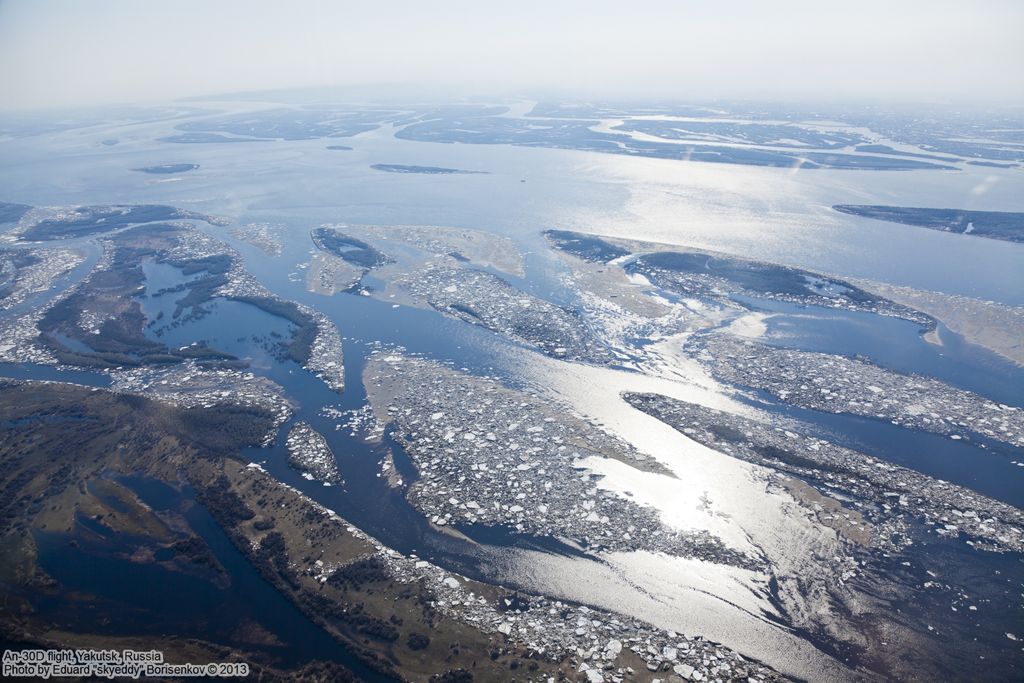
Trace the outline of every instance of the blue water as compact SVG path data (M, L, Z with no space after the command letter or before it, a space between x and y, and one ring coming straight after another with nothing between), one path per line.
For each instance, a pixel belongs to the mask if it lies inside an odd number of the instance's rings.
M169 329L164 327L183 292L140 298L145 314L153 320L163 311L164 317L146 334L175 348L201 341L250 362L250 370L279 384L298 404L293 418L285 424L272 447L248 449L243 455L262 464L273 477L293 486L400 552L417 554L481 579L472 544L438 532L406 501L403 490L393 490L379 474L379 461L390 451L407 487L415 478L415 469L399 444L387 434L382 443L370 443L335 428L337 420L320 415L324 405L343 410L359 409L367 402L361 376L372 347L365 340L403 346L407 352L449 362L477 374L491 374L495 348L510 344L491 332L446 317L433 310L399 306L351 293L322 298L302 290L288 293L300 301L306 299L341 325L347 388L340 395L292 360L277 360L252 341L254 337L264 338L276 331L286 341L295 326L252 305L220 298L203 305L210 313L194 319L183 310L180 325ZM310 424L326 438L336 456L345 485L327 487L304 478L287 464L286 434L291 423L301 420ZM524 545L554 552L570 553L569 547L512 533L498 536L479 529L468 530L499 545ZM149 261L145 268L147 294L174 285L178 268Z
M234 643L240 623L247 620L257 622L281 642L274 645L240 644L264 653L272 663L291 668L316 659L340 662L366 681L386 681L393 680L369 669L312 622L258 573L202 506L194 505L191 490L178 491L161 482L143 477L125 477L118 480L156 511L175 511L184 516L193 530L204 540L227 574L228 586L219 585L220 578L173 571L158 564L131 562L120 553L131 552L133 537L121 533L113 537L100 524L83 525L98 534L102 540L81 539L73 545L68 534L35 532L40 566L64 587L59 596L41 598L37 607L62 628L114 634L169 634ZM96 597L84 602L66 601L66 590ZM104 614L103 621L96 618L97 612Z
M926 375L1002 403L1024 406L1024 370L966 341L941 327L942 347L925 342L921 327L911 321L869 313L795 304L757 297L735 296L735 300L748 308L772 314L766 319L767 333L761 341L780 348L857 357L893 371ZM838 444L958 485L1019 507L1024 507L1024 470L1011 461L1024 459L1017 448L975 434L960 442L942 435L895 426L886 420L798 408L778 401L763 392L755 392L769 412L796 419L808 426L805 430Z
M88 242L79 242L74 246L85 254L84 261L64 275L56 279L50 288L30 294L25 300L18 304L0 312L0 325L4 319L12 319L45 304L74 283L78 282L89 274L95 266L99 259L101 251L95 244Z
M1020 451L1008 445L972 435L969 439L955 440L943 435L908 429L882 420L846 414L836 414L801 408L781 403L758 392L763 400L750 402L772 413L799 421L804 432L891 463L903 466L930 476L957 484L1017 507L1024 507L1024 469L1011 462L1020 458Z
M90 346L80 340L71 338L64 334L59 332L53 333L53 337L62 345L70 350L85 354L91 354L95 352Z
M540 296L571 305L574 298L562 287L540 231L552 227L671 241L810 269L1024 304L1024 282L1020 262L1024 246L840 217L822 222L819 208L850 200L884 203L887 196L905 197L907 205L937 205L948 200L974 201L971 191L991 174L1003 181L990 186L984 201L994 209L1021 210L1012 171L985 169L940 174L816 172L812 174L740 168L733 181L674 188L669 183L671 164L558 150L415 143L373 133L350 140L354 150L342 156L322 149L322 140L236 145L192 145L188 151L202 167L176 183L155 183L129 169L163 161L167 146L156 142L173 124L136 124L131 143L112 149L97 144L117 131L82 131L5 142L0 178L7 200L49 205L138 202L180 205L229 217L237 223L262 222L283 224L284 254L271 258L247 244L235 243L251 272L275 294L314 306L328 315L345 335L346 392L341 397L293 363L269 361L258 338L288 326L249 305L219 301L207 317L163 332L163 342L182 345L205 339L225 351L250 360L254 371L281 384L300 404L295 418L308 421L328 439L348 485L329 488L304 479L287 466L283 443L246 452L279 479L293 485L402 552L413 552L474 576L471 545L432 531L419 514L377 477L378 461L390 446L402 471L411 474L407 460L392 441L378 447L334 430L334 420L319 417L320 407L359 408L366 401L360 379L370 342L382 341L486 375L509 343L484 330L425 311L349 295L326 297L310 293L287 274L309 258L309 230L325 222L442 225L486 230L507 236L526 251L527 277L516 283ZM922 342L917 326L843 316L800 318L806 310L784 310L769 327L773 344L863 356L902 372L923 372L1004 402L1021 404L1019 371L981 361L984 354L944 333L941 350ZM790 413L814 422L823 433L836 432L863 449L1009 501L1023 489L1005 454L856 418L798 413ZM489 170L491 175L443 177L371 173L370 163L390 162ZM13 365L0 367L0 374L106 386L103 375ZM180 281L180 274L149 263L146 268L152 291ZM141 301L154 316L173 303L171 294L162 302ZM699 172L722 180L723 167L705 163ZM217 238L226 238L225 229L200 225ZM493 534L487 542L512 543Z
M247 361L255 368L269 370L275 363L271 345L289 342L296 326L283 318L270 314L251 304L217 297L203 306L208 312L200 318L175 327L165 328L159 324L146 330L147 337L161 342L173 349L204 341L208 346ZM165 317L161 323L169 319Z
M1024 406L1024 368L1018 367L987 350L970 344L943 326L938 329L944 345L938 346L924 340L921 327L911 321L869 313L795 304L746 296L734 296L735 300L751 309L773 314L766 319L767 335L762 341L776 347L866 358L876 365L903 373L914 373L929 376L1008 405Z
M103 388L111 386L111 379L106 374L85 370L60 369L54 366L29 363L0 363L0 376L23 380L51 381L72 383L86 386Z

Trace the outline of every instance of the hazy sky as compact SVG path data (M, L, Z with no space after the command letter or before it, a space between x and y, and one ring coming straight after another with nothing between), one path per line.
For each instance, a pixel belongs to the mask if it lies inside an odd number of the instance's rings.
M1024 0L743 0L693 1L513 0L384 0L380 2L227 0L0 0L0 108L163 100L182 96L243 90L337 84L412 83L476 94L562 90L585 96L636 96L699 100L719 98L784 99L858 99L1024 101Z

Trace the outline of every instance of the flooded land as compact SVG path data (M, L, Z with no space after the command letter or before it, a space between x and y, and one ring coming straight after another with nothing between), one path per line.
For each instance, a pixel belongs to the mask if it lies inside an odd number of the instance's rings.
M267 101L210 101L203 110L154 108L105 125L89 118L1 125L0 218L0 635L7 648L155 648L173 662L247 662L258 680L470 682L1019 680L1024 673L1024 280L1024 253L1015 232L1023 207L1013 121L911 117L896 111L590 102L388 103L285 102L266 92ZM903 208L937 206L969 195L969 208Z

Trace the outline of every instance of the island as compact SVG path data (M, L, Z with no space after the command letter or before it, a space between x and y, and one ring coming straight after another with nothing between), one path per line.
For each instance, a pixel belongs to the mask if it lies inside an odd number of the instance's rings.
M178 163L176 164L168 164L143 167L132 169L134 171L149 174L165 175L182 173L198 169L200 165L189 163Z
M482 171L455 169L442 167L394 164L372 164L371 168L380 171L392 173L421 174L486 174L487 172Z
M1024 212L977 211L957 209L900 207L880 205L834 205L833 209L848 214L935 230L962 234L1014 242L1024 242Z

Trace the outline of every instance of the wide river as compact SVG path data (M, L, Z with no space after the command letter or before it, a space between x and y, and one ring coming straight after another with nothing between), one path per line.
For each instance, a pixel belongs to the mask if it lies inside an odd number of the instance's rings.
M376 474L380 448L349 437L320 413L324 405L357 410L366 400L359 379L370 343L393 344L482 373L515 374L523 353L492 335L434 313L343 294L327 297L308 292L300 265L310 260L310 229L326 223L433 225L472 228L507 236L527 254L524 286L545 299L564 299L558 264L540 234L553 228L688 245L825 272L1024 306L1024 245L948 234L836 213L832 204L874 204L1024 211L1024 177L1020 170L967 166L961 171L848 171L783 169L648 159L563 150L486 145L449 145L398 140L389 126L353 138L218 144L156 143L174 124L165 122L77 130L1 142L0 200L43 206L86 204L165 204L230 218L235 224L268 223L284 234L283 254L272 257L249 244L230 239L224 227L199 226L233 245L243 256L249 270L275 294L319 308L336 323L345 339L346 392L339 397L295 365L278 363L257 348L229 347L247 334L258 334L282 323L248 306L221 303L222 313L176 329L173 344L203 339L255 360L254 369L280 383L300 404L296 418L310 422L329 438L349 487L330 490L303 479L285 465L282 446L250 453L277 477L299 487L394 548L423 555L454 569L509 580L524 562L498 563L488 547L504 545L492 538L476 551L431 530L400 496L390 494ZM964 485L1019 506L1023 503L1024 473L1006 455L921 435L874 426L848 435L848 443L875 449L875 455ZM931 372L950 382L1006 402L1024 404L1022 371L992 358L982 363L959 345L938 352L897 321L882 330L847 315L846 327L880 364L899 370ZM541 384L591 417L660 448L675 448L681 436L651 429L650 420L622 412L618 389L659 390L643 378L599 370L556 369L548 360L522 371L521 380ZM797 675L819 677L831 670L810 651L797 651L792 637L750 616L762 604L719 618L708 604L683 600L651 618L673 625L671 610L691 609L695 620L677 625L704 628L707 635ZM483 174L426 175L375 171L371 164L406 164L487 171ZM801 348L850 354L836 338L811 325L803 329ZM178 176L147 175L130 170L143 166L193 162L201 168ZM523 582L575 597L555 568ZM858 430L856 420L801 416L831 431ZM729 478L728 457L701 453L713 471L708 477ZM173 280L174 273L148 272L155 290ZM592 585L616 587L614 580L595 572ZM26 376L26 368L0 368L3 375ZM887 334L909 347L885 348ZM576 380L584 377L592 394L584 397ZM618 608L623 597L603 599L603 606ZM327 150L327 144L352 145L352 151ZM231 320L231 331L216 329L223 320ZM68 374L68 381L88 381L88 377ZM921 343L922 354L905 351ZM114 135L117 145L101 144ZM31 376L57 378L43 371Z

